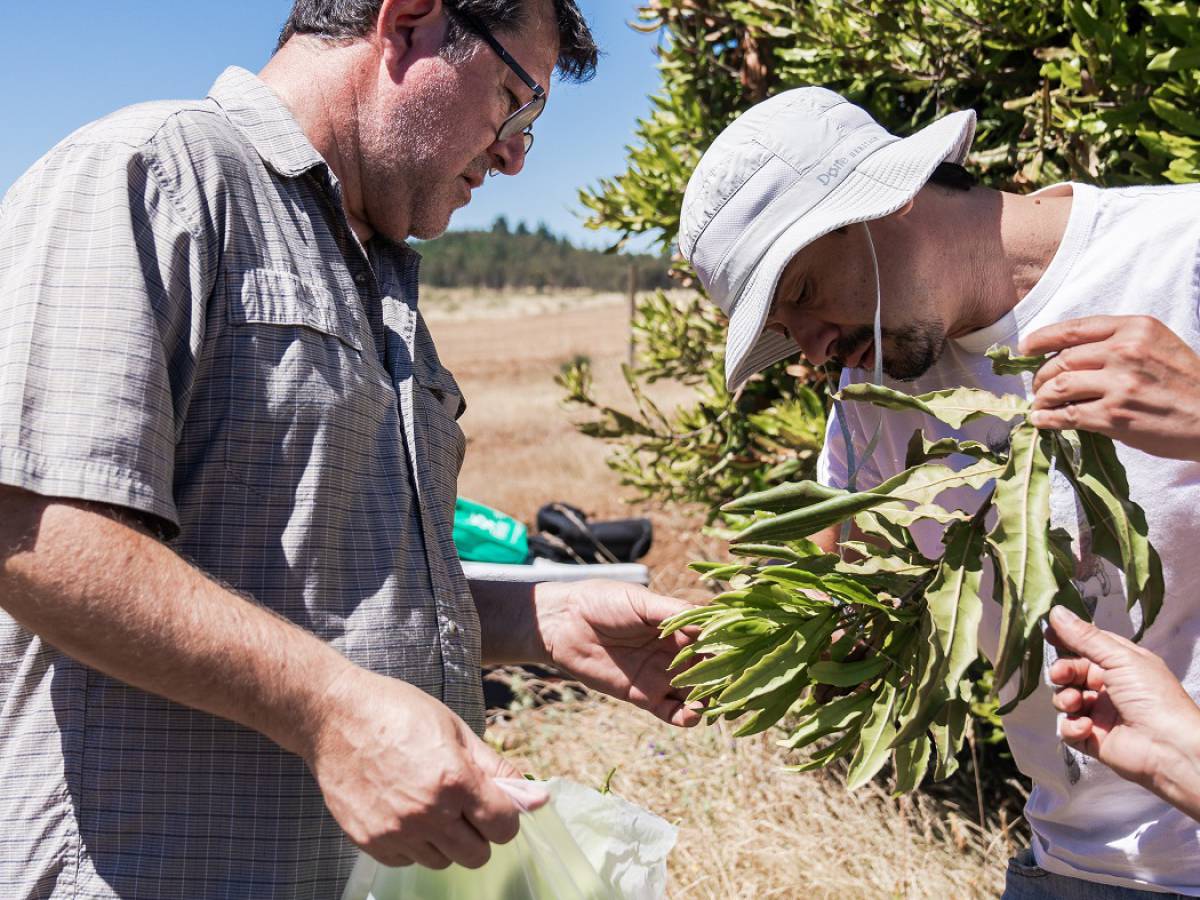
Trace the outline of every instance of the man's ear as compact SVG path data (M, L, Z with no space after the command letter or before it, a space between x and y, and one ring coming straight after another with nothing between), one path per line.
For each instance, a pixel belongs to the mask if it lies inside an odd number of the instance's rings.
M902 207L890 215L900 218L908 214L913 208L915 204L915 198L908 200L908 202Z
M383 0L375 26L374 37L384 62L393 74L398 74L405 66L413 52L433 52L440 46L445 33L446 15L442 0Z

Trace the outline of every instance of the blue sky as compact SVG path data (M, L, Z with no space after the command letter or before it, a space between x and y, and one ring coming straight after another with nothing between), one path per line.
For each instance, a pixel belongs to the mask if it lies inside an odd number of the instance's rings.
M203 3L179 3L172 0L119 0L106 4L61 0L48 3L6 3L0 33L0 94L6 101L0 124L0 195L49 148L80 125L125 105L145 100L201 97L226 65L236 64L256 72L265 62L291 3L287 0L209 0ZM649 110L648 96L658 85L653 52L657 37L636 32L625 24L636 16L636 0L581 0L580 4L606 54L595 80L584 86L555 84L551 101L537 125L537 143L525 171L518 178L494 177L453 220L451 228L487 227L502 212L512 221L545 222L552 230L588 247L611 244L614 234L584 230L576 190L624 170L624 146L632 140L635 121Z

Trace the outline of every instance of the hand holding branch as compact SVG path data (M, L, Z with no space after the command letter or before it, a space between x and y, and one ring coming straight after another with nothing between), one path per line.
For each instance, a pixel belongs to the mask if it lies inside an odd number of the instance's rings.
M1098 316L1061 322L1035 331L1020 342L1021 353L1029 355L1056 354L1035 374L1032 423L1039 428L1094 431L1155 456L1200 461L1200 356L1159 320L1142 316Z

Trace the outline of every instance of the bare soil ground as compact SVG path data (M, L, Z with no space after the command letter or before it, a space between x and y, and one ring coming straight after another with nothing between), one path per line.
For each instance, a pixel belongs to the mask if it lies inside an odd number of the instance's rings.
M704 520L699 510L666 509L653 505L631 505L629 493L604 463L608 451L602 442L580 435L572 425L572 414L561 406L562 391L553 381L561 366L580 355L591 359L599 399L625 407L632 405L619 367L628 357L628 300L616 295L578 295L555 299L535 295L514 297L507 306L489 294L475 309L474 315L458 301L449 308L437 295L424 311L444 364L453 372L465 395L469 406L460 423L468 438L467 454L458 492L531 524L540 505L562 500L584 510L595 519L648 516L655 526L654 548L647 559L655 589L700 598L708 595L686 568L687 562L721 553L721 543L699 533ZM687 390L664 385L654 392L654 399L668 407L687 398Z
M849 795L835 775L783 773L782 759L769 734L735 742L721 725L681 732L625 705L594 698L523 711L493 725L488 737L527 771L543 776L558 775L598 787L615 766L612 790L680 825L679 843L670 863L672 898L926 897L947 898L996 897L1003 888L1004 863L1014 848L1003 831L991 827L984 833L967 821L970 815L920 797L896 800L874 786ZM587 296L506 298L433 295L422 302L443 361L456 375L470 404L462 422L470 443L459 492L529 522L543 502L565 500L599 518L645 515L655 522L655 546L647 561L655 590L701 600L709 594L685 568L689 560L722 558L721 542L700 535L700 512L629 504L616 476L605 466L606 447L575 432L553 380L561 365L579 354L592 359L598 395L616 405L629 405L619 367L628 354L627 300L616 296ZM686 398L686 391L665 389L654 398L666 404Z

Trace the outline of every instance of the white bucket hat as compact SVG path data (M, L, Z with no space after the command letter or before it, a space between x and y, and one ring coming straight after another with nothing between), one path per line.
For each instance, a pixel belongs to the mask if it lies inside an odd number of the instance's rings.
M730 317L726 351L726 383L736 391L751 375L801 349L789 338L764 328L780 276L795 254L813 241L848 224L881 218L897 211L913 199L941 162L964 162L975 131L975 113L969 110L950 114L905 139L890 134L864 110L820 86L785 91L749 109L726 128L708 148L688 183L681 213L679 245L711 297Z

